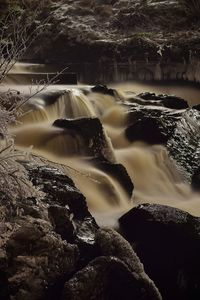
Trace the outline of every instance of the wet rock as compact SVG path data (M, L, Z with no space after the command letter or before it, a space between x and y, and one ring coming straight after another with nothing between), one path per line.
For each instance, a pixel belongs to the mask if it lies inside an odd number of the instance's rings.
M67 130L68 129L72 130L83 139L83 142L84 146L82 150L86 156L87 155L88 155L96 157L106 161L115 162L115 159L114 154L112 150L111 145L104 131L101 123L99 119L97 118L80 118L78 119L71 120L65 119L60 119L56 120L53 124L53 126L65 129Z
M197 110L200 111L200 104L193 106L192 108Z
M181 119L186 110L184 109L177 110L169 108L165 108L162 103L162 100L159 95L157 96L154 94L153 100L146 100L139 97L140 96L128 98L126 103L123 103L127 110L127 126L135 125L138 121L140 125L145 119L154 119L150 122L155 123L156 127L160 133L166 135L167 140L171 138L178 123ZM151 93L143 93L144 97L149 94L152 95Z
M188 109L183 113L181 117L176 124L176 127L167 143L167 147L169 151L170 156L174 159L184 172L185 178L191 183L191 178L194 173L199 166L200 156L200 142L199 144L200 136L200 115L198 110L194 109Z
M95 239L95 235L98 227L95 221L90 214L84 197L76 187L71 179L55 167L36 162L21 162L27 171L30 179L36 188L40 188L43 192L43 197L37 198L19 199L13 200L1 194L0 201L1 221L0 224L0 274L1 278L0 289L0 298L3 300L9 299L18 300L38 300L45 299L52 300L59 296L63 288L65 281L71 277L80 267L84 266L92 259L96 256Z
M89 212L88 209L85 197L81 193L75 186L72 180L66 175L57 169L51 166L38 167L31 164L26 165L26 167L29 171L30 178L35 185L42 188L42 190L46 193L45 202L49 204L48 213L56 232L69 242L72 242L78 245L81 256L81 264L93 257L95 250L95 234L98 227L94 219Z
M192 176L192 180L191 182L192 186L195 190L200 191L200 168L198 168L194 173Z
M144 117L143 119L139 120L133 124L128 127L125 131L125 135L130 142L137 141L142 141L151 144L164 144L168 141L168 137L161 123L157 119L153 118Z
M138 97L143 99L145 100L156 101L160 101L160 97L158 96L154 93L148 92L143 92L145 93L141 93L137 95Z
M96 242L100 257L95 259L66 283L63 295L63 299L122 299L161 299L161 297L157 289L154 284L145 273L143 266L128 242L121 236L118 233L111 229L99 229L96 235Z
M93 159L92 162L94 162L95 166L97 166L99 170L100 169L106 172L106 174L108 174L114 177L120 184L129 196L131 197L133 192L134 186L134 185L127 172L124 166L120 164L113 164L109 162L102 161L98 159Z
M92 89L91 87L91 91L97 93L106 94L112 96L116 95L115 94L114 90L109 88L105 85L98 85L94 86Z
M163 105L168 108L177 109L185 109L189 107L187 103L188 102L183 99L178 97L172 96L163 95L161 98L162 100Z
M62 237L62 239L66 240L70 242L74 241L74 228L71 219L70 214L70 210L65 207L61 207L57 205L51 205L48 209L49 216L54 227L56 232Z
M189 107L186 100L183 99L179 97L167 95L156 95L155 93L151 93L147 92L146 93L142 93L137 96L145 100L154 101L159 101L160 105L162 105L167 108L176 109L185 109Z
M132 298L141 299L152 300L161 299L151 288L148 284L148 281L143 281L138 278L137 274L132 273L126 265L121 260L114 257L99 257L93 261L84 269L76 274L71 280L66 283L62 299L75 300L86 300L95 299L99 300L106 299L114 299L118 300L123 299L134 299ZM87 283L85 286L85 281Z
M135 207L119 219L121 228L128 241L131 242L138 255L145 267L145 270L155 283L159 289L164 299L169 300L183 299L186 300L197 300L200 296L200 286L199 282L200 274L200 264L199 260L200 242L200 219L178 209L166 206L151 204L146 204Z
M8 266L6 270L8 281L9 292L13 299L40 299L44 297L49 285L55 282L60 277L71 274L75 270L79 256L77 246L69 244L61 239L58 235L54 234L50 226L41 220L32 220L28 218L9 238L5 245L6 249L6 254L8 258Z

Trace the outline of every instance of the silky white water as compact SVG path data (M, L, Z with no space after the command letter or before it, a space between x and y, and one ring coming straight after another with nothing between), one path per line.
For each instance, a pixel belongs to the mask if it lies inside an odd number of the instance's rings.
M24 107L24 115L19 119L20 123L11 127L12 132L17 146L22 149L31 149L32 153L42 156L51 161L60 165L73 180L75 184L86 197L89 208L100 224L113 226L117 218L132 207L140 203L160 203L180 208L200 217L200 195L191 190L189 184L184 181L176 166L175 162L170 159L166 148L161 145L149 145L140 142L130 143L125 136L124 131L127 125L127 109L122 104L126 99L127 95L124 91L129 91L128 95L134 95L138 93L148 91L158 93L170 93L185 98L191 106L200 103L200 90L195 87L176 85L171 86L133 82L110 85L117 90L114 96L90 92L90 86L82 85L77 86L51 85L29 100ZM84 135L78 131L68 128L60 128L52 126L53 122L57 119L75 120L82 117L91 118L97 117L101 121L106 145L105 154L112 163L121 163L126 169L135 186L131 199L123 185L113 176L97 166L90 156L91 141L87 144ZM20 85L15 85L11 82L6 82L2 89L16 89L28 96L42 88L36 85L31 87ZM13 73L30 72L34 65L18 64Z

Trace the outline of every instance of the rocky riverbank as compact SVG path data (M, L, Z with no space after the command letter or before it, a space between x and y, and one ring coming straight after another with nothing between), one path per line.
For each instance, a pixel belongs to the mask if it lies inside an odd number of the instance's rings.
M133 63L136 61L155 62L174 62L178 63L191 62L192 59L199 58L200 46L199 20L194 16L188 16L183 6L179 1L143 1L139 0L135 1L110 1L84 0L73 2L75 1L68 1L60 2L50 5L41 13L41 17L50 16L47 32L42 35L40 41L35 44L34 51L31 51L27 57L50 61L55 61L73 63L91 62L95 63L100 62L103 64L118 62Z

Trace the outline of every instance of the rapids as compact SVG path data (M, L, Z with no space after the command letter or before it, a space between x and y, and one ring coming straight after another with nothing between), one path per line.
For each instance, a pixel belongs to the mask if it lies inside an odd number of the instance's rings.
M175 163L169 156L166 148L161 145L149 145L140 142L130 143L123 134L127 124L127 108L123 104L127 96L119 90L123 88L121 84L113 96L91 92L90 86L79 86L75 87L59 86L50 87L30 100L24 107L24 114L21 118L19 124L10 128L18 148L31 150L33 154L40 155L52 162L59 164L74 181L76 185L86 197L89 208L99 224L113 226L120 215L138 203L155 203L166 204L183 209L195 215L200 217L200 195L192 191L188 183L184 181ZM134 190L131 199L124 188L114 176L99 168L91 154L92 140L87 144L81 131L70 128L66 129L52 126L53 122L57 119L63 118L72 121L83 117L92 118L97 117L103 126L103 132L105 140L105 156L109 161L123 164L134 184ZM21 91L28 92L21 86Z

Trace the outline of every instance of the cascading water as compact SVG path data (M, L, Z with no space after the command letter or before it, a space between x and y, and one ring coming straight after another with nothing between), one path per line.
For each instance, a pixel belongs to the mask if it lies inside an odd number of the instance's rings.
M31 99L24 107L25 114L20 120L22 124L10 128L15 137L16 145L23 150L33 145L32 152L40 155L56 163L61 164L72 178L77 186L86 197L90 211L94 214L100 224L114 225L114 220L121 214L129 209L134 205L145 202L166 204L184 209L196 215L200 215L200 207L199 194L193 192L188 184L184 182L175 164L169 157L166 148L160 145L147 145L143 143L130 143L124 133L127 123L127 108L123 105L125 94L116 92L113 96L91 92L89 87L66 88L57 86L55 90L48 90ZM112 163L121 163L126 169L135 186L131 200L125 188L114 176L99 168L95 160L99 153ZM89 120L86 126L88 132L92 131L94 125L90 125L89 121L99 119L103 127L96 134L95 138L86 139L84 128L76 123L84 117ZM66 127L51 126L56 119L68 119ZM104 149L100 151L95 143L101 134L103 137Z

